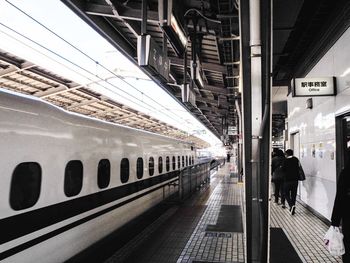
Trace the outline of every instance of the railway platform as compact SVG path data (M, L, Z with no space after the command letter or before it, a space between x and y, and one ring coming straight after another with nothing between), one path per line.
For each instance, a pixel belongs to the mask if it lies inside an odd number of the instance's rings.
M105 263L126 262L175 262L179 263L186 262L219 262L224 263L245 262L244 235L244 184L238 181L237 173L232 172L232 163L227 163L211 175L211 183L204 187L189 199L180 205L173 206L164 213L138 235L111 256ZM301 203L297 203L296 214L291 216L287 208L283 210L280 205L272 203L270 207L271 218L270 223L270 262L274 263L281 262L291 262L295 263L302 262L342 262L340 258L332 257L323 246L322 237L327 230L328 226L308 210Z
M243 201L243 185L238 182L237 174L230 173L230 168L233 164L228 163L211 175L211 183L205 186L196 194L179 206L173 207L170 209L139 235L112 256L106 262L110 263L115 262L233 262L244 262L244 238L242 214Z

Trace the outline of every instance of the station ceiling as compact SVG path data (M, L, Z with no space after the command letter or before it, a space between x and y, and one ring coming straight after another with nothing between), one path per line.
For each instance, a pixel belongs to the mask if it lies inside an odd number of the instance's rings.
M164 0L147 0L147 24L142 24L142 0L61 0L70 8L133 62L138 64L137 37L143 33L150 35L153 43L169 62L169 73L167 77L156 69L149 67L143 68L147 75L162 86L173 97L182 102L181 86L184 82L191 83L191 61L195 53L202 83L194 82L195 101L183 105L219 138L227 133L228 126L237 126L236 102L241 103L238 83L240 72L239 32L238 1L232 0L173 0L173 11L183 31L188 37L187 55L181 55L171 42L160 22L159 2ZM350 16L350 0L273 0L273 88L272 93L274 113L279 115L272 125L277 133L285 127L280 117L286 115L286 96L291 79L295 77L303 77L317 62L349 26ZM5 51L0 51L0 85L5 88L40 97L65 109L109 121L166 135L185 140L194 141L198 147L204 147L208 144L175 128L102 96L88 88L63 78ZM184 56L188 61L185 67ZM231 142L236 138L229 136Z
M146 67L145 72L159 83L172 95L182 102L181 89L181 83L190 81L192 52L198 56L203 81L202 85L197 83L193 86L195 94L195 103L184 103L191 112L215 134L219 137L227 132L227 126L237 126L237 115L235 107L236 99L240 104L240 94L238 88L239 69L240 65L238 1L232 0L200 0L172 1L174 14L181 25L189 40L187 48L187 71L185 69L183 56L179 55L160 25L160 15L159 3L163 0L147 0L147 24L142 29L142 0L63 0L64 3L137 64L137 38L142 33L149 34L164 55L168 56L170 63L169 79ZM273 83L280 90L282 86L290 86L290 80L294 77L301 77L306 74L328 49L345 29L346 19L349 13L349 1L345 0L332 1L328 0L273 0ZM281 104L280 98L275 102Z

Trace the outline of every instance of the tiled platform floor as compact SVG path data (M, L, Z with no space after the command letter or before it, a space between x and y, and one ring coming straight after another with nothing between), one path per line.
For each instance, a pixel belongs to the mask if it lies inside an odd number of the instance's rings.
M107 261L108 263L117 262L150 262L154 263L179 262L244 262L244 237L243 233L226 232L222 233L214 232L209 233L205 231L208 224L215 225L217 222L221 205L242 205L242 197L243 185L237 184L237 178L229 178L231 164L227 164L221 168L212 176L210 185L202 190L183 205L171 209L144 231L134 240L118 251Z
M245 258L244 243L244 234L240 232L214 232L206 231L208 225L215 225L218 221L221 205L236 205L241 206L244 221L243 200L243 185L238 183L236 177L230 177L230 170L231 164L227 164L212 176L210 185L203 189L183 205L172 207L134 240L120 250L106 262L143 262L161 263L172 262L182 263L217 262L244 262ZM322 238L328 227L304 207L298 203L296 207L296 214L292 217L287 209L283 209L275 203L271 203L270 218L270 227L282 227L302 261L307 263L330 262L342 262L340 257L335 258L329 255L323 244Z
M303 262L312 263L319 263L342 262L341 258L331 256L323 245L323 237L329 227L315 216L312 213L299 203L296 204L296 213L292 217L289 212L288 208L282 209L281 206L271 202L271 212L270 221L271 227L281 227L284 231L302 260Z
M243 185L237 184L237 178L230 178L230 164L226 164L226 166L219 170L215 176L218 181L218 184L205 204L207 208L204 213L192 235L188 241L179 258L177 261L178 263L187 262L244 262L244 234L242 233L227 232L221 233L206 233L206 229L207 225L215 225L218 219L221 205L242 205Z

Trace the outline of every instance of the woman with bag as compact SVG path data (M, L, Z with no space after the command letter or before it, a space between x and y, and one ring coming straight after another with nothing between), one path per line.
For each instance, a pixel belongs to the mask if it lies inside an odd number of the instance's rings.
M342 222L342 230L344 237L343 241L345 248L345 253L342 257L344 263L350 263L350 213L348 212L350 201L350 147L347 150L347 156L344 169L341 172L338 179L336 197L334 203L332 215L332 227L339 227L341 220Z
M284 162L285 159L284 154L282 150L278 149L275 153L275 155L272 159L271 166L272 177L272 181L274 184L274 191L275 203L278 203L279 199L279 196L281 196L281 200L282 208L285 208L285 198L283 188L284 172L283 174L282 166Z

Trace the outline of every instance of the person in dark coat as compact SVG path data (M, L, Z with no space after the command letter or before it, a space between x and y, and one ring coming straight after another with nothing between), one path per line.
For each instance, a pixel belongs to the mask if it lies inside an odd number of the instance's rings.
M293 155L293 150L289 149L285 151L286 158L282 168L285 174L284 187L284 189L285 197L288 203L290 212L293 216L295 213L295 205L298 185L299 173L299 169L300 163L298 159L294 156Z
M282 150L279 149L275 151L275 154L271 162L272 181L274 184L274 195L275 199L274 202L278 204L279 198L281 196L281 200L282 208L285 208L285 197L283 189L284 173L282 169L283 164L285 159L284 154Z
M345 165L338 178L336 195L335 199L332 213L331 222L332 226L339 227L341 221L342 223L342 232L344 236L343 240L345 248L345 253L342 257L344 263L350 263L350 213L348 212L349 208L350 200L350 148L348 148L347 153L347 159Z

